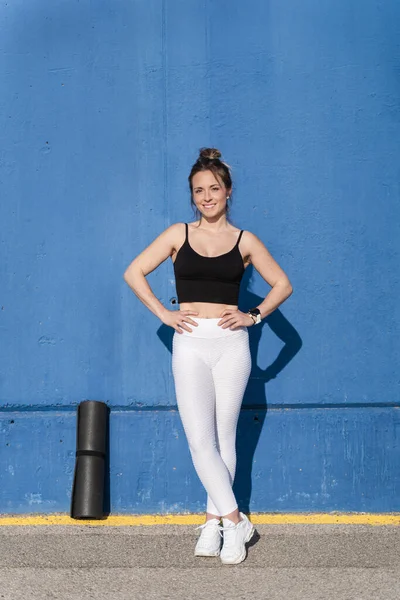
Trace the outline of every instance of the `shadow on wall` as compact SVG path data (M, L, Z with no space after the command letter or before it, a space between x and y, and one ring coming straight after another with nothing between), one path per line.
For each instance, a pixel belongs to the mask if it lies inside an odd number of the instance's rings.
M233 488L241 511L249 513L252 487L252 471L254 456L267 412L266 384L272 379L276 378L279 374L300 350L302 343L300 336L293 326L289 323L280 310L276 309L257 326L249 328L249 338L252 361L252 368L238 421L236 446L237 452L237 460L236 473ZM268 326L274 334L281 339L284 345L272 364L263 369L257 365L258 348L262 335L262 329ZM248 290L249 284L254 268L251 264L246 270L242 283L239 305L245 311L252 307L259 305L265 299ZM170 326L162 325L157 332L161 341L172 354L172 339L174 331Z

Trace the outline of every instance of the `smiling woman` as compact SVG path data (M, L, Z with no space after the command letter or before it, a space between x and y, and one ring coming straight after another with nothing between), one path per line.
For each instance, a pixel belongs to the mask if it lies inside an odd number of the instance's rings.
M229 206L232 184L229 166L221 160L221 154L217 149L203 148L189 175L192 205L198 213L198 220L192 223L176 223L168 228L134 259L125 272L124 279L141 301L167 325L174 328L172 351L172 367L178 408L196 471L208 494L206 516L195 550L197 556L220 556L223 564L235 564L243 561L246 555L245 544L254 533L254 527L244 513L240 512L232 488L236 467L236 428L243 397L251 370L248 329L272 312L293 292L290 281L259 238L249 231L236 228L228 220ZM165 308L153 293L145 277L170 256L172 260L180 309L172 311ZM272 288L260 305L246 312L239 311L238 302L240 284L245 270L251 263ZM222 530L224 540L222 550L220 546ZM219 523L222 516L223 528Z

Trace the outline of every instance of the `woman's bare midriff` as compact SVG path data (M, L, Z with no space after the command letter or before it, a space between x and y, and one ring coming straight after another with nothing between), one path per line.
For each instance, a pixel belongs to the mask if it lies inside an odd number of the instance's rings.
M200 318L219 318L225 309L230 309L237 310L239 306L235 305L231 305L211 303L201 302L184 302L180 304L180 310L184 311L185 310L195 311L199 313L192 316Z

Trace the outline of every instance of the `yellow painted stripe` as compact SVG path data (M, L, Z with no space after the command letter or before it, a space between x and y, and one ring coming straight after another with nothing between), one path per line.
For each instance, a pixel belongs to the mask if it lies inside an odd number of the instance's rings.
M203 514L179 514L157 515L112 515L103 520L73 519L65 514L33 515L0 515L0 526L63 525L88 526L119 526L160 525L164 524L179 525L195 525L203 523L205 519ZM251 520L255 524L363 524L375 526L384 525L400 525L400 513L287 513L254 513L249 515Z

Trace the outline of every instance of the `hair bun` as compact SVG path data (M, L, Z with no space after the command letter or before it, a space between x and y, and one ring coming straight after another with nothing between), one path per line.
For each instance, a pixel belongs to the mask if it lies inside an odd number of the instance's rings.
M204 159L213 160L218 159L222 156L220 151L218 149L214 148L201 148L200 151L199 157L200 159Z

